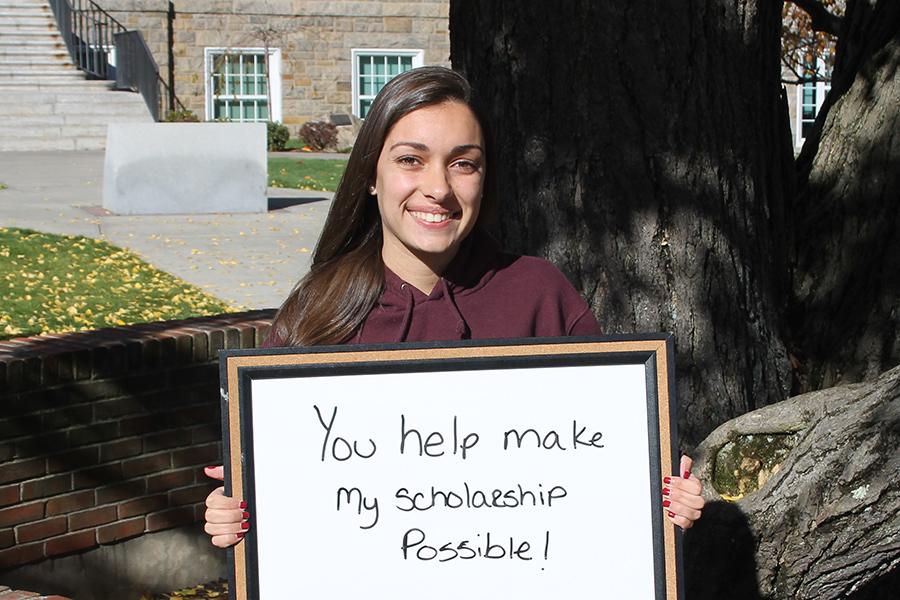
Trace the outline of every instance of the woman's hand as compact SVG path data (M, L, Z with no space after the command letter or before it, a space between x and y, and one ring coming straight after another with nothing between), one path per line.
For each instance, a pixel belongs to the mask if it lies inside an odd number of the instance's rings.
M705 502L702 496L702 485L699 479L691 474L692 460L689 456L682 456L680 463L680 470L681 476L671 476L663 478L663 508L668 519L683 529L688 529L700 518Z
M210 492L206 500L205 525L204 529L211 537L212 544L219 547L224 548L234 545L242 539L249 528L249 514L246 510L246 502L225 495L223 485ZM220 481L224 480L224 466L209 466L204 469L205 474L209 477Z

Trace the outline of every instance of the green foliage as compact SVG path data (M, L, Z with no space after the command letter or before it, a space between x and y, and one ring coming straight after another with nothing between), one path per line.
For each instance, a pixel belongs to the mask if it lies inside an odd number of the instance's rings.
M156 269L128 251L105 242L79 236L61 236L24 229L0 228L0 339L49 333L59 333L231 312L236 309L167 273Z
M165 115L164 122L199 122L200 120L194 112L186 109L181 110L176 110L170 111Z
M1 183L0 184L0 190L7 189L7 186L5 184Z
M337 127L331 123L322 121L309 121L302 126L299 131L299 137L303 139L309 147L316 151L320 151L335 148L337 144Z
M323 159L305 159L299 160L292 158L273 157L268 160L268 173L269 185L275 187L323 191L335 191L346 167L347 160Z
M267 147L269 151L284 151L290 136L288 128L281 123L273 122L267 122Z
M724 445L717 454L713 479L713 487L727 500L734 501L754 492L760 488L768 478L777 473L790 450L797 444L801 434L770 433L772 434L742 435Z

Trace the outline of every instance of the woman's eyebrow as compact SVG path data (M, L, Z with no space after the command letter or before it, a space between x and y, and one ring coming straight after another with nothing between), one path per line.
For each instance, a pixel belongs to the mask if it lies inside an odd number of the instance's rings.
M469 150L473 150L474 149L479 151L483 153L483 149L480 145L476 144L462 144L464 145L459 145L455 147L451 150L451 154L457 154L465 152Z
M401 141L392 145L389 150L392 150L399 146L407 146L422 152L428 152L429 148L427 145L419 142L405 141ZM451 149L451 154L457 154L474 149L481 151L483 154L483 148L477 144L462 144Z
M412 148L423 152L427 152L429 150L428 146L422 143L416 142L406 141L402 141L394 144L389 148L392 150L399 146L408 146Z

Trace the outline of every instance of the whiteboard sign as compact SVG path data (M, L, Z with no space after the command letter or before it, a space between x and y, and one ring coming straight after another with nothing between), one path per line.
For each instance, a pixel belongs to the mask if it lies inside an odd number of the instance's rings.
M544 598L568 595L591 598L678 599L674 530L662 517L661 478L672 470L672 398L669 391L671 338L655 337L506 341L492 345L459 344L229 351L222 354L228 492L247 500L252 517L249 533L233 552L232 588L237 599L314 598Z

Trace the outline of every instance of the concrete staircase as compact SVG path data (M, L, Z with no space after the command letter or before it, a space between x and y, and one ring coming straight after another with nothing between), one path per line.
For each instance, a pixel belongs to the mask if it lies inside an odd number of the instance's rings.
M83 74L71 61L49 5L45 0L0 0L0 151L60 150L101 149L105 147L107 124L114 122L153 122L141 94L112 90L111 82L86 80Z

